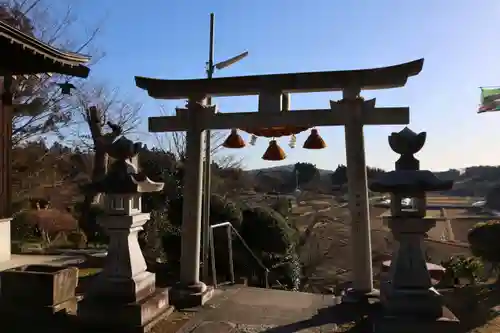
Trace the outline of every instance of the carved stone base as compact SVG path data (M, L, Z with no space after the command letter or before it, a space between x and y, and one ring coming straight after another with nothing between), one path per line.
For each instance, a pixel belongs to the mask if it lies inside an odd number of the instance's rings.
M115 302L112 299L107 301L100 299L84 299L78 305L78 318L82 325L89 329L97 331L136 332L144 333L148 331L160 320L166 317L173 311L173 307L169 304L169 294L168 289L157 289L154 293L138 302L126 304Z
M145 271L131 278L126 279L122 278L118 279L110 277L106 277L104 274L97 276L92 286L86 294L86 299L95 297L103 299L113 299L117 302L126 303L130 303L137 302L153 293L155 290L155 285L156 277L154 273Z
M441 307L441 316L434 318L424 317L416 315L412 316L384 316L374 322L374 333L423 333L421 332L430 333L454 333L458 330L459 321L447 307Z
M170 301L177 309L196 307L204 305L208 301L213 297L214 292L214 288L211 286L205 286L203 283L203 288L192 288L180 285L173 287L170 291Z
M385 313L388 315L400 316L399 315L405 316L409 314L433 318L441 317L442 313L443 301L441 295L432 287L428 289L393 289L390 282L383 282L381 285L382 289L381 298Z

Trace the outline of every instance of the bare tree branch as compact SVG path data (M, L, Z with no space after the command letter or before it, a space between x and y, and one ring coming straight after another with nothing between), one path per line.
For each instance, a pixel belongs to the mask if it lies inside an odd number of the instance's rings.
M80 80L60 75L46 75L41 78L33 76L16 78L13 89L15 110L13 117L13 142L14 146L30 140L36 140L45 135L54 134L62 139L64 129L70 125L73 117L73 103L67 95L62 95L57 83L67 81L76 84ZM45 42L56 47L77 52L84 52L92 56L92 63L96 63L104 55L93 48L103 24L104 20L98 23L94 28L89 30L83 38L74 34L76 24L80 24L73 5L75 1L66 2L63 7L55 6L53 2L40 0L5 0L0 3L0 19L27 33L35 36Z

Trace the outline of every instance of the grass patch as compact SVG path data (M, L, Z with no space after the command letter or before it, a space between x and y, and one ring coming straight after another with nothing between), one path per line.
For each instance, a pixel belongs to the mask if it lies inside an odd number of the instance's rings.
M97 274L101 272L102 270L102 268L80 268L78 274L78 278L83 278L92 276Z

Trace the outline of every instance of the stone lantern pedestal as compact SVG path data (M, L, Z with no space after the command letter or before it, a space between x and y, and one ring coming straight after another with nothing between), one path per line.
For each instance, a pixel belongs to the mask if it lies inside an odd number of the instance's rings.
M440 294L433 288L430 275L427 269L423 248L423 242L425 233L435 226L435 220L431 219L417 218L405 218L391 217L389 220L389 227L398 245L394 252L389 273L389 281L384 281L381 286L381 299L387 314L394 315L411 313L420 316L433 317L441 317L443 304Z
M423 248L423 243L426 233L436 225L436 219L426 217L426 192L447 190L452 188L453 182L439 180L432 172L419 169L419 161L412 155L419 151L425 143L426 133L417 134L407 128L398 133L393 133L389 138L389 142L392 149L401 156L396 163L396 170L385 174L371 184L370 189L375 192L384 193L391 193L391 215L387 217L388 225L397 244L394 250L389 271L389 279L381 282L381 292L380 296L384 314L374 323L375 332L386 333L456 332L458 320L444 305L442 297L432 284L431 277L428 270ZM410 207L402 204L402 199L410 199Z
M97 222L105 229L109 237L108 252L103 270L97 277L78 306L78 318L84 326L96 331L107 330L126 332L146 332L159 320L171 313L173 309L169 303L168 289L156 289L155 284L155 274L147 271L147 267L138 242L138 233L149 219L150 215L141 211L141 193L159 191L163 188L163 183L154 183L137 171L137 166L128 161L137 154L129 140L123 138L113 143L108 155L118 160L110 167L110 170L103 180L92 185L94 191L104 193L104 203L107 214ZM133 151L128 151L127 147Z

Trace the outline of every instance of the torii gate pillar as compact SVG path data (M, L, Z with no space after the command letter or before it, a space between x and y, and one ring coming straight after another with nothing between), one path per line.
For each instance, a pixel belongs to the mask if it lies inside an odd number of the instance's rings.
M207 287L200 279L200 255L202 211L202 192L203 188L202 179L203 171L202 156L203 128L202 123L204 118L200 116L206 109L214 107L205 105L205 95L189 98L187 105L187 115L189 126L186 132L186 158L184 166L184 186L182 215L180 280L178 285L172 289L170 295L172 303L179 308L202 305L213 296L213 287Z
M360 92L359 88L343 90L343 102L349 104L349 117L345 126L345 138L348 184L348 202L351 218L351 243L353 275L352 293L347 294L354 297L346 297L343 301L356 300L361 296L372 293L373 289L372 257L371 250L371 237L367 177L364 142L363 125L361 120L362 116L362 103L358 103L358 99Z

